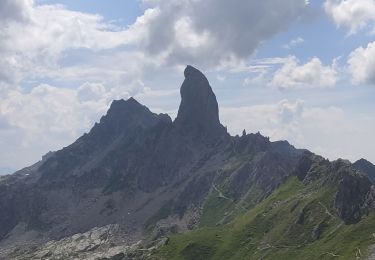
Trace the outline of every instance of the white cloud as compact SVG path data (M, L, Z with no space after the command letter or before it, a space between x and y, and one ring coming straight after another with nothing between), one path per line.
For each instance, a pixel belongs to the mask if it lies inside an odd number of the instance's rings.
M304 64L300 64L300 62L295 56L291 56L285 60L281 68L277 70L274 74L272 79L269 85L283 89L299 88L308 87L332 87L336 85L337 79L337 74L335 60L332 65L328 66L323 65L319 58L314 57L311 60Z
M182 17L176 21L174 29L176 37L177 44L183 48L198 48L205 45L210 44L210 37L208 32L205 32L201 34L199 34L194 31L192 18L188 17Z
M71 49L86 48L92 50L111 49L134 41L137 35L133 33L133 29L127 29L115 28L110 24L105 22L102 16L71 11L60 5L37 5L31 0L22 1L18 0L5 0L0 2L0 54L2 58L0 64L0 81L10 82L14 84L26 78L31 78L41 74L44 70L51 70L59 68L59 60L64 51Z
M370 160L375 161L375 154L372 148L375 144L375 139L368 138L375 130L375 117L357 113L353 114L341 108L332 106L324 107L308 106L305 101L301 100L292 101L288 100L282 100L275 104L258 105L238 107L225 107L221 108L221 119L228 127L229 131L233 134L240 134L245 127L248 133L254 133L259 131L273 140L287 140L292 144L299 148L306 148L331 159L344 158L354 161L360 158L365 157Z
M0 3L0 20L3 22L26 21L29 17L29 13L30 13L33 2L32 0L2 0Z
M94 101L94 102L101 99L105 96L106 92L105 88L104 87L101 83L92 83L86 82L86 83L79 87L77 93L78 100L81 102L87 102Z
M44 84L36 87L27 93L15 90L9 91L7 96L3 98L0 104L0 140L1 147L7 151L0 156L0 165L3 165L14 168L30 164L38 160L40 156L50 150L57 150L69 144L86 131L105 113L112 98L113 100L111 91L107 91L104 86L98 83L86 83L76 90L64 88L59 88Z
M162 55L167 64L195 64L201 67L213 67L248 58L261 43L281 31L286 30L291 23L304 15L307 5L304 0L293 0L277 1L273 0L251 1L207 0L203 1L191 0L166 0L162 1L154 0L143 0L150 8L143 19L143 38L140 37L143 49L152 55ZM269 10L278 10L275 13Z
M366 84L375 85L375 42L371 42L364 48L360 47L353 51L349 56L348 60L349 70L352 76L353 84Z
M304 101L300 100L293 102L286 100L282 100L276 104L260 105L237 107L225 107L221 108L221 120L228 125L229 131L233 134L238 134L245 128L250 132L256 132L260 131L263 134L272 138L272 140L280 140L284 139L288 140L295 141L300 139L300 134L297 130L300 123L300 119L304 110Z
M73 73L84 77L83 72L94 74L101 70L100 76L106 73L104 80L124 78L118 71L103 72L102 66L95 67L102 57L96 54L102 50L110 50L106 55L115 59L120 54L127 52L133 59L123 63L137 63L136 67L143 67L143 63L156 66L164 65L169 66L194 64L202 68L237 66L249 57L261 42L288 28L291 23L303 15L307 5L304 0L287 0L282 3L275 0L237 2L233 3L223 0L194 1L189 0L143 1L149 8L133 24L126 28L118 28L106 21L101 16L69 10L61 5L46 5L29 0L5 0L0 2L0 57L0 83L16 85L25 81L59 77L68 80ZM89 53L85 64L80 62L78 70L72 63L77 57L69 56L74 49ZM141 79L139 71L131 81ZM130 66L121 71L127 74ZM279 11L277 13L269 12L271 8ZM61 61L70 59L67 65ZM82 69L87 63L91 67ZM92 81L92 77L83 80ZM108 63L113 66L117 63Z
M300 44L304 43L305 41L302 37L298 37L294 39L293 39L287 44L286 44L282 47L286 49L291 49L295 47Z
M342 27L348 29L350 34L354 34L359 30L363 29L369 26L374 31L375 19L375 1L371 0L327 0L324 4L325 11L333 20L337 26Z

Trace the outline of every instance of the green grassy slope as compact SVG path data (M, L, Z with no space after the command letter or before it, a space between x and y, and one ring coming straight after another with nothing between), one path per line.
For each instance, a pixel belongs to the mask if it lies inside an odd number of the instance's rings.
M375 243L374 235L375 231L375 214L370 214L358 223L354 225L346 225L337 217L332 208L335 188L325 186L318 182L307 185L302 184L297 178L292 177L269 197L255 207L243 213L237 213L237 217L227 224L220 225L220 219L234 211L241 212L241 210L228 200L218 196L217 192L210 195L204 207L199 229L185 233L170 236L169 242L155 253L150 259L181 259L188 260L211 259L348 259L359 259L365 256L369 245Z

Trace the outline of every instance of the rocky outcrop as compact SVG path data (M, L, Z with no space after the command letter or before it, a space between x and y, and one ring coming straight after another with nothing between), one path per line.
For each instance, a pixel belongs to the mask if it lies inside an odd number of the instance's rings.
M217 100L207 79L202 72L191 66L187 66L184 72L185 79L181 87L181 102L176 120L174 122L177 128L184 132L186 132L196 138L199 138L207 141L216 140L221 136L226 134L226 130L221 124L219 118L219 112Z
M338 187L338 189L335 200L335 206L337 210L338 214L347 224L351 224L356 223L361 219L362 215L366 213L368 209L365 204L367 198L371 189L371 183L368 178L362 175L355 174L351 173L346 173L340 181Z
M352 164L354 169L359 171L366 175L372 183L373 184L375 184L375 165L368 161L364 159L361 159Z
M300 157L293 174L305 183L319 182L323 185L330 187L337 190L334 200L334 208L336 211L338 216L347 224L353 224L359 222L364 214L367 214L370 208L373 208L372 203L372 185L369 179L365 175L360 173L353 169L353 165L348 161L341 159L331 162L310 152L306 152Z
M49 260L63 259L96 260L114 260L137 259L143 259L151 254L153 250L155 250L166 242L165 237L161 237L151 245L146 248L142 245L140 241L131 245L127 245L123 241L119 240L118 235L120 227L117 225L109 225L98 228L94 228L88 232L75 234L75 235L57 241L51 240L41 246L10 250L7 254L7 259L20 260L38 259Z

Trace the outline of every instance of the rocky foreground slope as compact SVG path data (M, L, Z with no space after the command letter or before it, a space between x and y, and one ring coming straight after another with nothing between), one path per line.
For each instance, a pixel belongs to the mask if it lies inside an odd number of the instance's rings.
M232 137L220 123L217 101L206 77L195 68L188 66L185 71L185 80L181 88L181 103L177 117L173 122L168 115L153 113L134 99L114 101L107 113L91 130L69 146L48 155L35 165L0 179L0 259L294 259L309 259L343 257L349 260L371 255L371 245L375 244L374 226L375 190L371 182L374 178L373 165L363 159L353 164L343 160L331 162L306 150L296 149L286 141L272 142L258 133Z

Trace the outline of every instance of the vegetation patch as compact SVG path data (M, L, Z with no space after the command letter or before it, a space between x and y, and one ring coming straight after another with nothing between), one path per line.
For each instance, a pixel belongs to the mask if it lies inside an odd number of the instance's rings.
M300 182L297 178L293 177L262 202L245 213L238 213L237 217L228 224L201 228L184 234L172 235L169 243L158 250L150 259L275 259L279 260L296 259L355 259L359 256L365 257L368 246L375 243L373 224L375 220L375 214L370 214L355 225L345 225L335 214L333 207L333 200L336 190L329 186L323 186L317 182L306 185ZM220 214L228 208L234 207L223 200L218 200L213 193L206 203L201 226L208 226L211 220L215 222ZM210 218L210 211L214 217Z
M189 260L205 260L209 259L213 256L214 252L214 248L211 247L206 245L193 242L194 243L190 243L181 251L181 255L184 259Z

